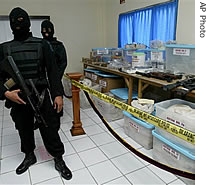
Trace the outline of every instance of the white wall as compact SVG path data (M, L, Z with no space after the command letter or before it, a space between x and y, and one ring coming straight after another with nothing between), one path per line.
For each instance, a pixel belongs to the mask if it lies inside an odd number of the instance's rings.
M177 42L180 43L195 44L195 0L179 0L178 21L177 19Z
M167 0L126 0L126 4L120 4L119 0L14 0L0 0L0 15L8 15L12 8L19 6L27 10L30 15L49 15L55 26L55 36L65 44L68 56L68 64L66 72L82 72L83 67L81 61L82 57L89 57L89 53L93 47L117 47L118 39L118 18L119 14L128 11L165 1ZM177 31L177 41L184 43L190 43L194 44L195 40L194 37L194 19L195 15L194 8L195 0L179 0L179 12Z

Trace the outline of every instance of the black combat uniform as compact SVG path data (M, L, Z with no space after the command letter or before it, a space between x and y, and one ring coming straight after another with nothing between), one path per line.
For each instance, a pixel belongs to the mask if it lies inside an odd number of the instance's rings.
M43 20L41 24L41 31L43 38L44 39L50 42L51 45L53 49L54 54L55 54L58 72L59 73L59 77L62 83L62 81L63 75L65 70L67 66L67 57L66 50L62 42L57 40L57 38L53 36L54 34L54 27L53 23L49 20ZM60 117L63 116L63 109L59 114L58 116ZM35 123L35 130L37 126L38 127L37 123Z
M58 66L58 70L60 79L62 79L63 75L67 65L67 57L65 48L62 42L57 40L57 38L52 36L54 35L54 26L52 22L48 20L44 20L41 24L41 31L43 38L49 41L53 48L54 54L55 52L56 62Z
M48 152L54 157L56 170L58 170L64 178L68 180L72 178L71 172L65 164L62 158L64 151L64 146L58 133L60 126L60 122L56 110L53 106L54 99L58 96L63 96L63 88L60 80L54 55L50 44L45 40L33 37L31 32L29 32L30 24L30 20L26 11L20 8L14 8L11 12L9 17L10 19L10 25L14 35L14 39L8 42L2 43L0 46L0 63L8 56L12 56L22 75L27 83L27 79L32 79L39 93L45 95L40 110L48 126L47 128L44 124L40 125L39 129L45 146ZM21 141L21 151L26 154L23 161L16 170L17 175L25 172L32 164L36 163L36 158L34 154L35 145L34 132L34 112L30 105L25 97L20 95L27 104L19 104L11 101L5 97L5 92L9 90L4 85L5 82L10 76L0 69L0 100L6 100L5 104L8 108L12 108L10 114L17 130L18 130ZM12 90L21 88L19 87L21 86L15 85ZM28 82L27 84L29 89L33 89ZM35 92L31 91L34 98L36 98Z

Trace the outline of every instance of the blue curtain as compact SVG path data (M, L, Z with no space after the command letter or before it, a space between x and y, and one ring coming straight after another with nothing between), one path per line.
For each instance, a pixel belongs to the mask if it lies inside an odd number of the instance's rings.
M118 47L123 47L127 44L130 44L134 42L144 44L148 47L151 40L160 40L164 42L171 40L176 40L176 28L177 16L178 4L178 0L173 1L153 6L143 9L139 9L129 13L124 13L119 15L118 26Z
M142 43L148 46L150 39L150 37L152 29L152 23L151 25L152 19L152 10L150 9L144 9L146 10L142 11L135 12L134 17L134 27L133 38L133 42L140 43ZM125 45L124 43L123 47Z
M133 14L127 14L125 15L121 15L119 16L118 27L119 32L118 35L118 42L120 39L122 43L132 43L133 41L133 32L134 34L133 27L133 18L134 20Z

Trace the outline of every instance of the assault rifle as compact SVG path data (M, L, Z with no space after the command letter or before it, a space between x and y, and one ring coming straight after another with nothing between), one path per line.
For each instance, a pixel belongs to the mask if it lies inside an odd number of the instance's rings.
M184 88L180 89L175 90L179 93L179 94L184 95L193 90L195 90L195 77L191 77L193 78L188 78L184 80L178 81L176 83L165 85L161 88L163 88L163 90L167 91L172 90L180 86Z
M39 103L35 103L35 101L23 77L13 59L12 56L7 56L4 60L0 62L0 68L11 76L11 78L6 82L9 83L11 85L17 84L21 87L24 97L25 95L30 105L34 112L35 118L38 123L41 123L45 125L45 127L49 127L48 126L41 113L40 108L40 101L44 100L43 99L43 97L40 97L40 96L32 80L33 79L29 79L29 82L35 93L39 101ZM6 84L5 86L7 87Z
M158 79L168 81L166 82L171 82L172 80L181 79L182 79L182 75L177 75L169 73L163 72L151 72L145 73L136 71L136 74L142 75L143 76L150 77Z

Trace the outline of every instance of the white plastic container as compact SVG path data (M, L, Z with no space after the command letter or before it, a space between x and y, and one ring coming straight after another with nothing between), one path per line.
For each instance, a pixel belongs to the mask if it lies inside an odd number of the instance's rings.
M96 97L93 97L93 102L94 100L95 105L107 121L112 121L116 120L124 118L123 117L123 111L117 107L100 99ZM111 97L116 99L124 103L127 103L128 97L128 89L126 88L118 88L116 89L111 89L110 92L105 93L106 95L111 96ZM137 97L137 93L133 93L133 98Z
M153 49L147 49L149 48L145 49L140 49L136 50L137 54L138 52L143 53L145 54L145 61L147 61L151 59L151 50Z
M142 120L135 117L129 113L125 111L123 111L124 119L124 130L126 134L139 144L143 146L145 149L149 149L148 150L153 148L153 141L152 130L155 128L154 125L148 123Z
M146 58L145 53L141 52L134 52L132 55L132 67L141 67L145 65L145 56Z
M111 48L92 48L92 55L95 56L96 56L111 55Z
M160 102L155 104L156 110L156 116L167 121L186 129L192 132L195 132L195 105L194 103L179 99L170 99L172 100L168 100ZM157 133L161 135L172 142L179 146L184 147L191 151L191 153L195 153L195 145L192 144L158 127L155 128L155 129ZM189 114L186 114L186 112L181 113L175 109L171 109L169 108L175 105L177 105L184 108L189 107L189 111L190 109L192 111L187 113Z
M120 119L124 118L123 117L123 114L121 109L118 108L113 105L102 100L97 97L93 96L92 98L94 103L96 107L106 120L106 121L111 122L109 121L114 121ZM110 93L104 93L109 96L113 97L115 96Z
M91 106L83 90L81 90L79 91L80 103L80 108L82 109L86 109L91 108ZM85 79L81 82L83 82L83 84L91 88L92 89L97 90L95 91L100 91L100 88L98 84L96 84L92 83L89 79ZM89 95L91 99L93 95L91 94L89 94ZM89 81L91 82L88 82Z
M188 74L195 74L195 45L183 44L170 44L165 46L166 48L166 69L175 73L182 72Z
M194 174L195 172L195 155L193 155L190 151L185 148L183 148L171 142L162 136L158 134L155 130L152 131L153 139L153 144L152 157L157 161L171 167L184 171L189 172ZM195 181L193 180L182 177L179 176L185 183L191 185L195 184Z
M126 48L128 49L123 49L123 56L125 61L129 63L132 63L132 57L133 53L138 49L134 48L128 48L130 49Z
M150 53L150 57L151 61L165 61L166 59L166 55L165 50L153 49L151 49Z

